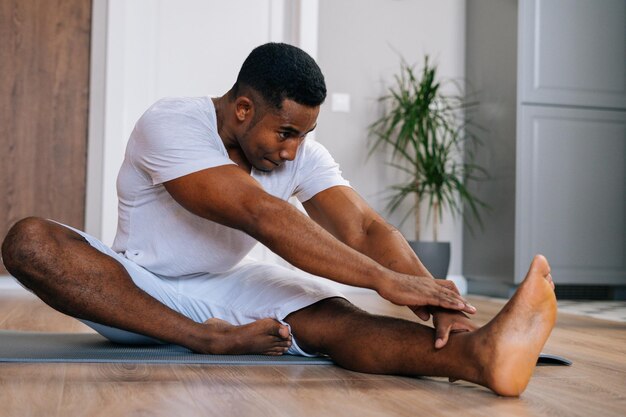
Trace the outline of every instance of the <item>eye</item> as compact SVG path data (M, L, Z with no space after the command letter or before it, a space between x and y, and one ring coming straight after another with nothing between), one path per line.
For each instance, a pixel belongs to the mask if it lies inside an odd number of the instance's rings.
M282 132L278 132L279 137L283 140L285 140L291 137L291 132L288 132L284 131Z

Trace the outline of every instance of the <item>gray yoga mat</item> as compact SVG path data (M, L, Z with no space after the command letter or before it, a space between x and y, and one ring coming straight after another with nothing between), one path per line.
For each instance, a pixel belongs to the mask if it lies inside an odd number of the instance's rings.
M98 334L80 333L48 333L0 330L0 362L100 363L152 363L157 364L172 363L237 365L329 365L333 363L329 358L312 358L288 355L276 356L254 355L210 355L196 354L183 347L172 345L126 345L114 344Z

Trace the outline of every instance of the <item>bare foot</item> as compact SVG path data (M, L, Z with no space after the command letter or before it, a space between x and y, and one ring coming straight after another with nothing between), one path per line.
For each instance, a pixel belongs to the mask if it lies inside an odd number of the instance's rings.
M218 318L213 318L203 322L211 342L195 350L201 353L220 354L260 354L277 356L286 352L291 345L291 336L288 327L272 319L263 319L244 325L236 326Z
M482 367L482 371L477 382L488 387L498 394L504 396L519 396L525 389L535 368L537 359L555 323L557 311L555 294L549 264L544 256L536 255L524 280L512 298L492 321L475 332L477 345L475 350L478 354Z

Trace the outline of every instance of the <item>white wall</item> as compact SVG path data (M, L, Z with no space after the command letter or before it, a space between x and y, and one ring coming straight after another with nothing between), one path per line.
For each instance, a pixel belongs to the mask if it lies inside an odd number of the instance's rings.
M462 79L464 75L465 59L465 0L430 1L426 0L401 1L397 0L320 0L319 20L318 61L325 75L329 93L328 103L322 108L317 131L317 140L324 144L342 167L345 176L376 210L385 214L386 199L381 191L403 179L396 170L385 165L386 156L379 152L367 160L368 145L367 127L379 114L376 100L393 80L393 74L397 73L401 55L410 63L421 64L424 54L429 54L439 66L439 72L442 77ZM452 242L450 274L461 275L462 247L462 226L447 214L440 230L439 240ZM332 112L330 108L333 93L348 93L351 97L351 111L347 113ZM414 239L414 222L411 216L400 230L409 239ZM398 226L408 205L387 219ZM432 232L429 227L422 232L421 240L431 240ZM426 210L421 211L426 217Z

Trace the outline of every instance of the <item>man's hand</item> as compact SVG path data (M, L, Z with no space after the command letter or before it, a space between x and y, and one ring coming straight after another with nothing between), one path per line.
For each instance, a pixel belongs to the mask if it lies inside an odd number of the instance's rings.
M477 330L478 326L473 323L464 313L458 311L448 310L441 308L426 307L424 306L413 310L418 317L425 321L429 319L432 313L433 319L433 324L435 328L435 348L440 349L446 345L449 337L450 333L469 331ZM445 287L459 294L457 287L452 281L442 280L434 280L437 284Z
M433 308L431 311L433 318L433 324L435 328L435 349L441 349L446 345L449 338L450 333L472 331L478 329L478 326L471 321L464 313L458 311L454 311L438 308Z
M417 307L411 307L412 311L421 319L425 321L429 320L431 316L431 312L432 308L429 306L421 306ZM458 295L460 295L460 293L454 282L446 280L440 279L434 279L435 283L448 289L452 291Z
M431 306L474 314L477 310L467 302L464 298L459 295L453 282L444 285L442 280L438 280L428 277L420 277L396 273L392 278L382 280L377 291L382 297L395 304L400 305L407 306L413 310L419 317L428 319L430 315L423 307ZM448 288L451 283L452 287Z

